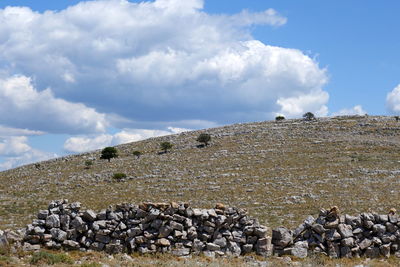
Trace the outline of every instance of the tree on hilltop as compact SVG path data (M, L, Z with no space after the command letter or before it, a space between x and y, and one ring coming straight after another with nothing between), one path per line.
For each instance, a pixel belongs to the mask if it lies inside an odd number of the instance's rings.
M118 157L118 152L116 148L112 147L108 147L104 148L101 152L101 157L99 158L103 159L107 159L110 163L111 158L115 158Z

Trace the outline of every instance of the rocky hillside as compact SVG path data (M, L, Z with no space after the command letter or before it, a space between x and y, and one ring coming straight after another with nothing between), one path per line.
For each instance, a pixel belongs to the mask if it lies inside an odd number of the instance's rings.
M100 159L100 151L66 157L21 167L0 173L0 225L4 228L19 228L31 221L38 210L46 207L51 199L67 199L81 202L84 206L96 209L123 202L138 203L144 201L157 202L182 201L198 207L211 208L218 202L247 209L250 215L259 219L262 224L274 227L281 225L288 227L296 226L310 214L317 214L320 208L336 205L344 212L351 214L370 211L386 212L393 207L400 207L400 123L391 117L340 117L319 119L313 123L299 120L274 121L240 124L151 139L117 146L120 157L109 162ZM208 147L198 149L196 139L201 132L211 133L212 141ZM160 154L160 144L163 140L175 144L169 153ZM127 178L119 181L112 178L114 173L125 173ZM88 169L84 167L87 159L94 159L94 164ZM131 153L137 149L144 154L138 159Z

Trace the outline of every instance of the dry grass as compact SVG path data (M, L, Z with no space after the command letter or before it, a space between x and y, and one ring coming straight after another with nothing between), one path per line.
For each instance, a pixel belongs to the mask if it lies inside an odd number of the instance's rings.
M38 210L44 208L51 199L67 198L71 201L81 201L86 207L101 209L113 204L124 202L138 203L142 201L182 201L198 207L210 207L219 202L248 209L250 215L259 218L261 223L274 227L281 225L291 227L296 226L308 215L318 213L318 209L338 205L343 212L353 214L366 211L375 211L385 213L392 207L400 207L400 170L400 123L389 117L341 117L309 122L295 120L241 124L206 130L212 137L211 145L205 148L196 148L199 131L152 139L118 146L120 157L110 162L99 160L100 151L42 163L39 168L31 165L0 173L0 225L4 228L19 228L30 222ZM175 144L171 152L159 155L159 145L163 140ZM129 179L120 182L113 180L112 175L119 172L127 174ZM85 169L85 161L91 157L97 157L92 167ZM137 149L144 154L138 159L131 153Z

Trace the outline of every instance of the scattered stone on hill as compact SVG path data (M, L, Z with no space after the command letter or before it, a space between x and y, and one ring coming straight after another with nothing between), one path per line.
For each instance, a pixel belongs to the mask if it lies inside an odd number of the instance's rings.
M270 256L272 252L271 239L268 235L268 228L259 224L257 220L248 217L245 210L229 207L219 203L214 209L195 209L184 203L141 203L140 205L126 204L117 205L115 209L111 207L97 213L92 210L80 210L80 203L69 203L65 200L51 202L47 210L40 210L35 220L26 227L23 249L28 250L38 249L39 245L49 249L60 249L84 251L88 250L105 251L110 254L137 251L142 254L161 252L169 252L178 256L186 256L192 254L206 253L208 255L224 255L239 256L253 251L262 256Z

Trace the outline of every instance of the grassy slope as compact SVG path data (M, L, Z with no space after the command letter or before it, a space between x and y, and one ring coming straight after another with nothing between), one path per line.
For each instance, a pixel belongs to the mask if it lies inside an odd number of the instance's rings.
M202 149L196 147L196 138L202 130L158 138L118 146L120 157L110 162L99 160L100 151L41 163L40 169L30 165L0 173L0 224L2 229L20 227L31 221L38 209L44 209L50 200L63 198L81 202L87 207L98 209L122 202L161 201L184 201L198 207L211 207L218 201L234 206L247 208L250 214L260 219L262 223L274 227L279 225L296 226L308 215L318 213L319 208L337 205L344 212L352 214L371 210L385 213L392 207L400 207L400 170L400 123L389 117L338 117L314 122L305 122L298 120L241 124L206 130L213 138L210 146ZM158 155L161 141L169 141L176 144L170 153ZM121 182L112 181L112 173L125 172L129 179ZM84 161L88 156L97 158L91 169L85 169ZM134 150L144 151L144 155L138 159L131 155Z

